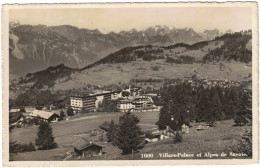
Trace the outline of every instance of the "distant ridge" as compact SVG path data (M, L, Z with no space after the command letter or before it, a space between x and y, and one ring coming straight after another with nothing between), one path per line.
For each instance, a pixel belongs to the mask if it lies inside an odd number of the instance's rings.
M82 29L69 25L54 26L38 25L21 25L18 23L10 23L9 47L10 55L10 74L23 75L32 72L42 70L50 66L61 64L74 68L82 68L102 58L111 53L119 50L125 47L131 46L148 45L172 45L178 43L185 43L190 44L205 40L213 39L218 33L211 33L218 30L206 31L202 33L195 32L192 28L187 28L179 29L162 25L152 26L144 30L138 31L135 29L128 31L122 31L118 33L111 32L106 34L101 33L98 29L93 30L87 29Z

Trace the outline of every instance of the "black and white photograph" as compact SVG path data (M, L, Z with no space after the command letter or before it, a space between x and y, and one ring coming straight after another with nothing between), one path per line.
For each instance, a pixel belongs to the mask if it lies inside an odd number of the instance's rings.
M52 4L3 5L3 18L2 43L4 43L3 68L3 116L4 146L3 155L9 165L21 162L28 166L33 161L41 161L48 166L48 162L55 161L62 164L71 163L101 163L108 165L114 161L132 161L140 164L144 161L154 160L173 165L179 161L187 161L192 162L198 160L217 164L232 163L237 164L254 163L258 162L258 100L257 3L166 3L100 4ZM128 162L117 162L127 166Z

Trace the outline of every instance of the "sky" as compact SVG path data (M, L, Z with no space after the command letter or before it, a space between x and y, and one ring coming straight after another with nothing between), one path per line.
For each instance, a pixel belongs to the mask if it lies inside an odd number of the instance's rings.
M63 25L72 25L80 28L99 29L102 33L117 32L124 30L130 30L134 28L138 30L143 30L151 26L160 25L165 25L171 27L180 28L191 27L196 31L201 32L206 29L209 30L216 28L223 32L230 29L233 31L238 31L252 28L252 11L251 7L161 7L159 8L145 7L139 8L76 8L28 9L10 9L9 14L9 21L19 20L21 24L28 24L35 25L42 24L50 26Z

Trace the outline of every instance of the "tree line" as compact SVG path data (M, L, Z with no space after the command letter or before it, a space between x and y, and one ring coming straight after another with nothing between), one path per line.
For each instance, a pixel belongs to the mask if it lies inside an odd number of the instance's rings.
M228 119L234 119L235 125L243 125L247 123L252 117L251 105L251 101L250 94L244 91L244 89L239 86L233 86L229 88L224 88L219 86L215 86L210 88L205 88L201 85L197 87L193 87L189 84L185 83L181 83L174 86L170 86L162 88L161 93L162 98L163 106L160 112L159 119L157 123L158 127L162 130L166 128L167 125L171 126L173 130L181 129L181 125L185 124L189 125L190 121L202 122L206 122L210 125L212 125L217 121Z
M242 34L242 32L238 32L231 34L232 33L226 34L220 37L216 37L215 40L217 41L221 40L224 41L224 45L223 45L219 48L212 50L206 55L203 58L203 62L212 61L228 60L228 61L232 60L248 63L252 61L252 50L247 49L246 46L249 40L253 38L252 37L250 34Z
M54 92L56 93L54 93L49 90L35 90L33 91L28 91L21 94L16 97L18 98L13 99L9 99L9 108L17 107L32 106L44 106L52 104L58 108L60 109L65 107L65 104L68 103L68 99L64 93Z
M183 64L193 64L195 62L195 58L191 56L183 55L179 56L178 58L166 57L166 58L165 62L168 63Z
M78 71L77 69L70 68L65 66L64 64L62 64L55 66L51 66L44 70L33 73L29 73L25 76L27 77L22 77L18 84L28 83L33 82L33 84L31 87L31 89L40 89L44 87L45 86L50 87L54 86L56 80L60 78L67 77L69 77L71 73Z

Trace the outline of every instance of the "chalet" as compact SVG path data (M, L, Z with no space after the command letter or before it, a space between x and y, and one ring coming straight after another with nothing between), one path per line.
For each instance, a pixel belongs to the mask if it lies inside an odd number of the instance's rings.
M74 149L74 151L76 154L86 158L87 157L100 156L102 155L102 151L103 147L90 141L83 139L82 139L73 145Z
M37 118L43 121L52 122L56 122L62 119L61 118L61 117L55 113L51 112L44 111L40 110L35 110L28 116L32 117Z

